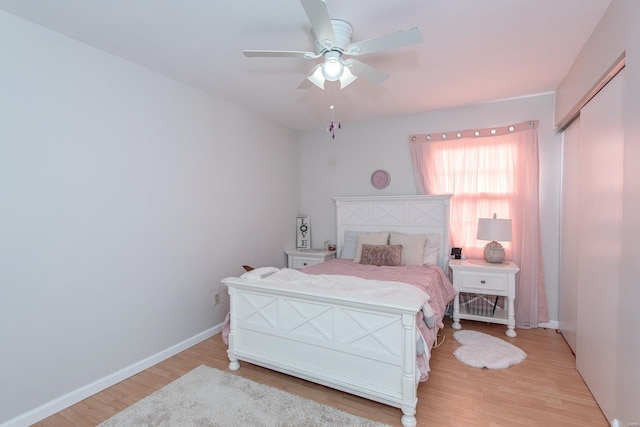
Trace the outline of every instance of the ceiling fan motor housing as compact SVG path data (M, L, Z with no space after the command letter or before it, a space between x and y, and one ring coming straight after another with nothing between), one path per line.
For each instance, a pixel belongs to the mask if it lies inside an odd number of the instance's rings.
M335 39L335 45L333 40L319 40L312 28L312 34L314 38L316 51L320 54L326 51L338 51L342 54L351 43L352 27L348 22L337 19L331 19L331 22Z

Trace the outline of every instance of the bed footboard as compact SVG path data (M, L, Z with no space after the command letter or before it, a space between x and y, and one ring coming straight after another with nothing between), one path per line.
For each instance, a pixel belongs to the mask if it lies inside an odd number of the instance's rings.
M416 365L416 307L375 303L354 299L346 300L335 297L280 289L267 283L237 278L227 278L222 281L228 286L230 298L229 367L232 371L240 368L239 361L245 361L399 408L403 411L402 426L416 426L417 387L420 375Z

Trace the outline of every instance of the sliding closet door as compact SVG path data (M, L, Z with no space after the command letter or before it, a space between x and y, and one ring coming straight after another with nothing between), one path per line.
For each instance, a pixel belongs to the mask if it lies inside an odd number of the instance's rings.
M579 117L563 132L562 163L561 236L560 255L559 300L559 329L572 350L576 354L577 305L578 277L578 224L579 210L578 199L579 173L580 121Z
M579 371L607 418L614 419L616 366L618 291L620 280L621 250L623 162L623 136L622 109L624 69L598 93L580 112L580 124L578 206L578 273L576 363Z

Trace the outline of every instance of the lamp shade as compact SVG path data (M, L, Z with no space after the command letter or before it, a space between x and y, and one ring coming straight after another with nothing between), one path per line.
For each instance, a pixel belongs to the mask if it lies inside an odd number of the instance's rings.
M511 219L485 218L478 218L477 237L478 240L495 241L511 241L512 237L512 223Z

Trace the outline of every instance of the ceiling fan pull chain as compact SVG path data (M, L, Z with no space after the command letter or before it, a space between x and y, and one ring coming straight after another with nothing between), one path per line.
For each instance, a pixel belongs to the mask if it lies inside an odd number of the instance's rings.
M332 111L331 118L331 120L327 129L327 131L332 134L331 135L332 139L335 140L335 130L337 129L341 129L341 123L340 121L336 122L335 119L335 108L333 104L328 108Z

